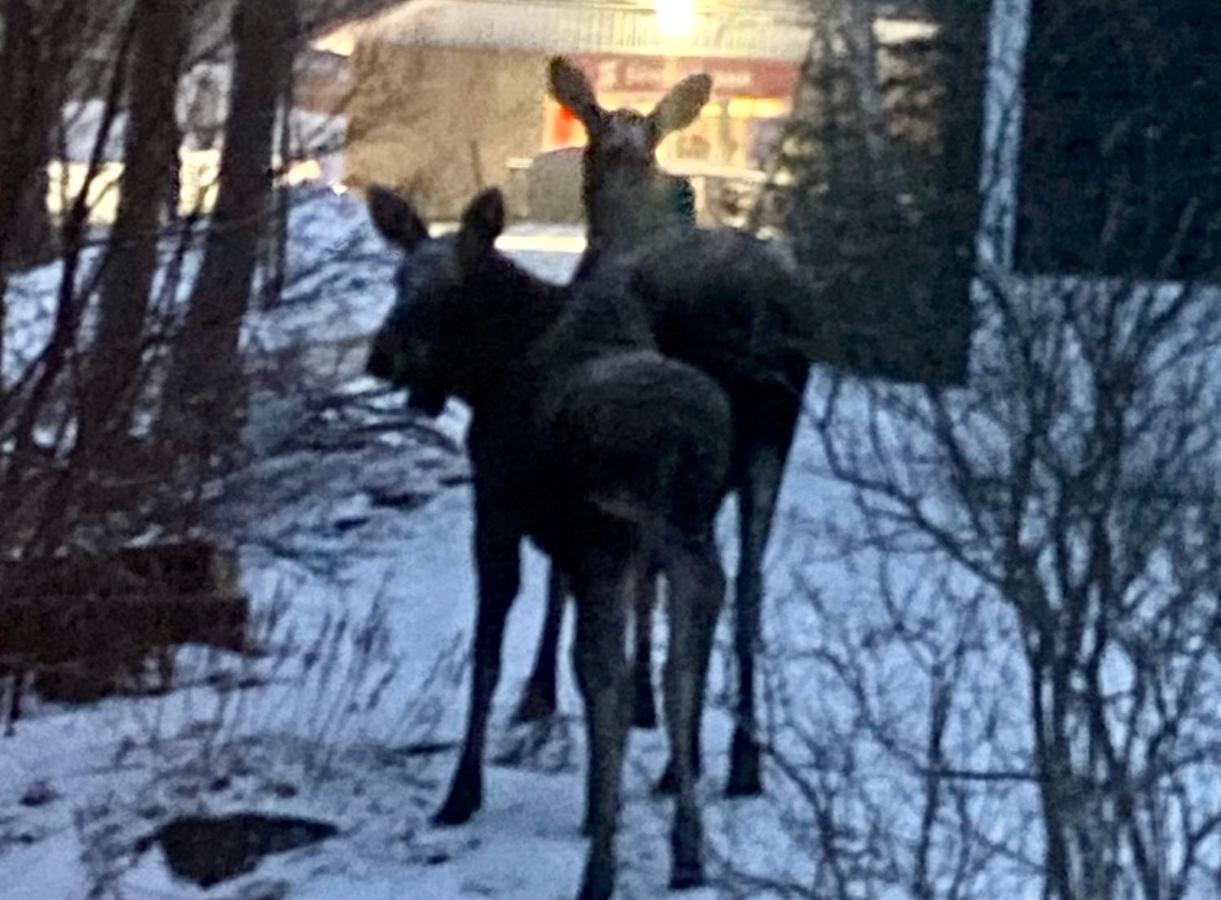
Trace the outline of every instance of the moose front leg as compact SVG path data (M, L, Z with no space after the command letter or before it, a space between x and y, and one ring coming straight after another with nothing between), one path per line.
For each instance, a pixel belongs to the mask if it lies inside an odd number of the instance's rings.
M479 601L473 651L473 669L467 730L461 756L447 799L433 819L439 825L454 825L466 822L482 804L484 746L492 699L500 672L503 635L507 615L519 587L520 573L520 532L498 506L480 498L477 485L476 499L475 552L479 586Z

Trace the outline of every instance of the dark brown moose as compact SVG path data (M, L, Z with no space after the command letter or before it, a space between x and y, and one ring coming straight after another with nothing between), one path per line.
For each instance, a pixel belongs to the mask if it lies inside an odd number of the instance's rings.
M584 123L589 138L584 157L582 194L589 225L589 244L573 281L597 280L609 271L630 270L633 293L645 304L654 338L663 353L689 363L714 376L730 397L735 422L730 485L738 500L740 551L734 597L738 687L727 794L752 796L762 790L754 701L754 657L759 641L763 589L761 567L771 530L780 485L794 435L811 360L825 357L815 325L814 295L783 251L732 229L695 230L673 206L673 179L658 170L654 152L662 137L693 122L710 96L711 82L707 75L692 75L674 86L648 116L626 109L607 111L599 105L583 72L561 57L550 61L550 88L554 97ZM559 578L553 572L540 648L517 714L520 719L541 718L555 711L556 651L564 601ZM652 693L647 656L648 620L639 629L636 684L637 724L648 725ZM660 788L672 788L673 760ZM698 726L692 752L699 767Z
M473 410L467 445L474 476L475 516L474 548L479 594L468 731L451 790L436 818L442 824L465 822L482 803L482 755L490 705L499 674L505 618L519 588L519 547L525 536L536 542L571 579L577 610L574 663L586 707L589 755L585 828L592 838L579 897L589 900L611 896L615 874L614 842L624 752L632 700L625 649L627 617L648 574L660 570L669 582L671 636L665 676L665 718L673 747L691 747L724 582L711 531L730 463L731 426L728 400L716 382L695 368L661 356L623 278L603 278L572 291L531 278L493 248L505 218L501 196L495 189L478 195L465 210L458 233L434 239L409 204L386 190L373 189L368 200L379 231L404 251L396 302L373 341L367 371L409 390L411 406L435 415L449 395L464 400ZM676 793L671 886L680 888L702 883L700 816L687 754L674 753Z

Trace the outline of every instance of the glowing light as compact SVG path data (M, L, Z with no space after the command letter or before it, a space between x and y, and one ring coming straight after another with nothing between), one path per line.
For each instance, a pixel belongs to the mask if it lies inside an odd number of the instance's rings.
M359 36L355 27L341 27L321 36L311 43L315 49L332 53L346 58L354 54Z
M659 29L663 35L669 38L680 38L688 36L693 32L695 25L695 0L654 0L657 21Z
M319 161L314 159L305 159L290 163L284 177L287 183L294 186L322 180L323 174Z

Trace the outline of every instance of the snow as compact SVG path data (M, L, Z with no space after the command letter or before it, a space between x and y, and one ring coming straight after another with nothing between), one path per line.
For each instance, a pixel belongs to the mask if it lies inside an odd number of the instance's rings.
M468 416L452 403L432 439L408 426L399 396L378 393L354 364L391 302L397 256L376 234L358 200L315 186L302 186L290 220L289 289L281 307L249 315L245 343L275 362L293 359L306 371L340 359L329 397L359 398L368 436L356 446L326 443L337 427L331 408L257 395L245 436L259 461L226 483L218 530L240 544L244 584L255 605L262 657L248 659L190 648L177 654L178 687L165 697L113 699L79 709L38 702L12 738L0 738L0 900L79 898L100 882L128 898L289 897L293 900L482 897L528 900L572 897L583 863L584 728L567 651L572 622L565 622L559 718L545 726L512 726L506 721L531 664L543 614L545 561L527 547L520 595L510 618L486 768L484 809L465 827L438 830L427 823L448 785L465 722L475 590L470 551L471 501L459 445ZM1019 759L1027 746L1019 725L1024 680L998 607L966 605L982 588L965 574L915 554L885 558L868 546L865 513L832 475L814 426L834 392L839 416L896 434L902 423L871 416L870 385L837 385L816 369L785 480L766 569L763 729L786 764L836 786L842 815L882 816L914 846L921 810L909 797L918 779L895 761L905 749L849 740L862 712L848 684L825 674L848 648L872 648L864 665L876 704L871 713L920 752L930 664L891 640L895 613L879 595L879 577L887 577L933 653L944 631L983 616L969 662L978 708L957 711L946 744L954 765L1005 768L971 737L1000 731ZM768 896L759 884L742 888L742 876L811 886L815 820L803 791L769 762L765 798L729 801L723 797L731 719L726 709L731 603L719 631L704 738L703 794L709 875L752 896ZM205 891L174 878L155 847L137 855L131 847L174 814L253 809L333 820L341 833L327 842L265 859L255 872ZM633 732L626 771L619 898L667 897L669 805L649 792L666 756L663 734ZM7 377L20 371L45 342L60 270L55 264L14 278L3 369ZM580 230L521 222L501 238L501 248L542 277L563 282L582 248ZM969 801L995 844L1038 858L1038 832L1021 837L1034 792L1025 784L973 794ZM1033 896L1036 880L1014 862L1015 873L987 871L1008 897ZM737 565L732 503L717 522L726 570ZM1004 236L1010 208L990 205L987 228ZM190 253L177 299L185 299L198 259ZM21 799L45 784L48 801L31 807ZM713 887L683 897L710 899ZM97 263L89 251L82 277ZM1003 245L986 258L1004 261Z
M88 163L93 156L105 117L106 103L98 98L82 101L71 101L65 104L62 117L65 126L63 160L71 162ZM106 135L107 139L101 150L101 160L106 161L121 161L127 125L127 113L120 111L113 115Z
M356 446L325 443L336 427L334 408L257 395L245 437L259 461L227 483L217 528L241 546L245 587L255 603L262 657L247 659L191 648L177 654L178 688L165 697L115 699L75 710L41 702L12 738L0 740L0 899L80 898L100 882L131 898L257 897L324 898L569 898L578 884L586 846L581 834L584 758L581 707L564 648L561 657L561 717L547 726L510 726L507 719L531 664L543 613L545 560L525 550L522 588L506 634L504 667L490 734L484 809L467 826L435 829L427 822L448 784L464 726L475 589L470 550L471 502L459 445L468 416L452 403L431 438L410 428L399 399L350 371L334 385L335 396L361 400L368 436ZM894 829L917 833L919 807L896 800L912 789L912 776L876 745L850 744L856 708L848 686L828 677L820 662L876 632L881 645L892 622L877 593L880 566L902 594L914 593L930 641L978 586L961 572L930 567L927 558L840 552L846 537L866 535L861 510L846 487L832 478L813 424L834 391L828 375L815 369L767 557L763 725L775 752L797 771L842 781L857 803L884 801ZM325 190L302 190L291 231L291 290L283 307L250 316L246 338L250 347L284 352L354 341L358 351L391 302L396 255L376 236L360 203ZM705 726L703 795L709 873L724 886L744 877L810 883L812 819L809 803L787 777L769 765L765 798L731 801L723 798L731 720L726 709L731 612L721 622ZM131 849L173 814L252 809L332 820L341 834L320 844L267 858L254 872L206 891L173 878L157 848ZM670 805L649 793L666 757L663 734L635 732L627 765L620 847L620 897L666 897ZM883 646L867 662L877 718L918 745L927 686L920 661ZM988 622L989 666L973 675L982 697L1009 698L1002 711L964 712L950 731L964 742L953 752L958 765L988 764L968 739L983 727L968 716L1000 716L988 727L1011 730L1019 753L1020 673L997 648L1006 625ZM581 237L572 230L523 223L504 236L503 249L544 277L563 281L575 265ZM51 266L16 279L23 301L13 309L28 352L39 340L31 309L48 309L59 271ZM838 414L866 421L869 385L838 385ZM732 503L717 523L726 570L737 565ZM1034 797L1025 785L977 801L1020 812ZM35 807L20 802L32 787L46 784L53 798ZM1007 815L996 814L993 839L1012 842ZM1015 876L1007 896L1024 896L1031 883ZM715 896L711 888L685 895L697 900Z
M267 458L229 484L221 522L241 542L244 585L254 600L265 657L251 660L191 647L178 652L176 689L165 697L113 699L82 709L37 702L13 738L0 741L0 898L27 900L82 896L101 879L128 897L244 896L261 885L285 883L293 898L486 895L503 898L567 897L576 889L586 848L580 833L584 761L581 708L564 650L560 682L562 716L544 732L504 721L530 666L543 612L545 561L530 548L524 554L523 587L506 636L504 670L491 734L484 809L468 826L434 830L426 822L449 778L466 715L467 645L473 622L475 588L469 546L471 507L459 453L386 428L363 447L322 454L292 445L321 421L314 413L273 403L257 408L247 436ZM373 232L362 207L350 198L320 191L309 194L293 219L292 291L281 309L252 315L246 340L260 348L366 337L389 306L395 256ZM130 848L172 813L250 809L325 818L339 824L341 837L265 860L254 873L206 891L172 878L155 846L137 855ZM622 897L662 896L668 875L669 804L649 794L666 752L661 733L635 735L627 776L622 844ZM508 231L505 249L542 276L562 281L571 272L581 246L579 233L527 224ZM727 767L729 716L718 710L709 714L705 739L710 840L715 820L774 820L768 801L729 803L718 798ZM27 355L45 338L38 314L48 311L59 272L53 265L16 279L13 326ZM825 507L826 488L799 463L784 487L781 518L792 520L817 495ZM781 533L766 567L774 590L803 551L801 542ZM397 485L420 491L422 505L404 511L375 501ZM465 411L453 404L440 423L440 432L457 441L465 426ZM37 808L19 802L32 785L46 782L56 796ZM732 509L721 520L727 564L733 566ZM376 413L391 419L402 412L391 394ZM342 389L362 396L371 386L358 377ZM811 435L800 440L795 459L810 457Z
M0 824L0 833L23 828L33 835L30 847L0 842L0 897L24 900L82 896L93 872L81 859L83 848L128 846L165 817L165 811L216 812L245 807L314 816L338 822L341 838L265 861L255 873L206 892L173 880L155 848L123 863L115 882L128 898L234 896L253 885L287 882L294 898L456 897L470 894L526 900L572 895L585 857L579 829L583 801L580 708L564 654L562 708L566 716L546 743L545 758L521 767L488 766L485 808L470 825L450 831L431 829L426 820L450 774L454 752L410 755L405 747L459 739L465 713L464 657L473 614L474 586L469 548L470 500L466 488L449 488L412 513L378 510L349 483L336 480L296 506L285 505L306 551L344 558L335 574L318 575L258 548L257 536L243 559L247 587L264 617L283 602L283 614L267 636L273 657L249 663L188 650L179 655L179 674L218 666L236 681L244 673L267 679L263 686L225 693L204 682L156 699L110 701L74 711L43 704L0 749ZM624 896L662 896L667 874L668 805L648 795L665 753L660 734L633 738L622 845ZM528 729L508 730L503 719L528 669L542 615L544 562L534 551L526 552L522 592L506 638L506 664L492 732L492 759L528 739ZM725 769L728 721L720 714L707 732L710 807ZM32 782L46 780L63 796L29 811L16 802ZM812 487L800 476L786 486L784 506L805 505L801 495ZM328 520L366 516L369 521L344 536L330 532ZM366 652L352 636L370 624L386 643ZM346 618L346 636L316 641L319 635ZM298 796L279 798L274 783L295 785ZM223 775L233 783L212 792L206 784ZM378 703L370 700L384 677ZM311 649L320 660L307 669Z
M457 896L470 891L503 897L536 898L571 894L583 863L580 706L564 660L563 717L524 769L489 765L485 811L470 825L450 832L429 829L426 819L448 777L464 722L466 659L475 590L469 549L470 497L461 480L465 463L451 447L427 446L387 429L363 448L322 456L290 445L306 412L274 403L257 409L247 435L269 458L231 483L223 521L242 542L244 583L256 606L265 658L249 660L188 647L177 655L177 689L166 697L114 699L75 709L36 702L14 737L0 742L0 898L82 897L101 877L129 897L229 896L267 882L291 882L293 897ZM395 256L372 230L362 206L350 198L315 190L293 215L291 292L282 308L250 317L247 339L252 346L288 349L302 342L367 338L390 303ZM336 820L341 838L265 861L256 872L208 892L172 879L156 847L135 855L130 848L172 812L223 811L251 807ZM522 595L507 638L500 718L528 668L542 614L545 562L526 551ZM27 360L43 343L60 269L50 266L15 278L9 349ZM526 267L557 281L569 276L581 246L579 234L528 225L510 230L504 242ZM628 792L629 820L657 820L643 854L651 892L666 880L664 822L640 772ZM522 751L530 736L496 721L489 756ZM425 505L405 512L372 499L397 486L419 490ZM465 429L465 411L451 406L438 429L456 441ZM20 803L32 784L50 785L55 797L37 808ZM658 768L659 738L650 735L650 769ZM368 391L359 377L343 390ZM386 416L400 409L388 398Z
M267 352L319 344L335 344L364 338L379 324L393 298L393 277L399 255L376 233L360 199L311 182L294 188L289 223L289 264L283 303L273 311L254 311L245 322L244 339L247 345ZM10 277L4 353L0 368L7 380L15 380L37 356L49 339L63 267L59 261ZM535 274L556 282L567 280L585 243L580 228L522 223L508 228L498 243ZM183 257L182 274L171 307L180 310L188 297L200 260L204 230L197 228ZM92 284L101 258L98 247L88 247L81 253L76 284ZM180 236L167 232L160 246L162 276L180 250ZM435 232L453 229L453 223L436 223ZM153 288L154 298L161 293L164 279L159 278ZM86 335L93 323L86 319Z

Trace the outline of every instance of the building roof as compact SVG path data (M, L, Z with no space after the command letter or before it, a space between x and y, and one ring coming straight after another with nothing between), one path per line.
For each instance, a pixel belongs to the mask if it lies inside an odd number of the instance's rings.
M676 23L664 21L651 0L413 0L389 5L370 16L349 20L337 28L320 31L319 46L349 54L358 42L372 40L399 44L464 47L490 47L552 53L605 53L789 60L801 60L807 48L811 21L809 4L800 0L692 0L690 16Z
M389 8L405 6L404 0L297 0L302 33L309 36L342 27L347 23L365 20ZM227 54L231 41L232 14L238 0L195 0L196 7L191 38L193 54L196 58ZM108 2L126 3L132 0L108 0Z

